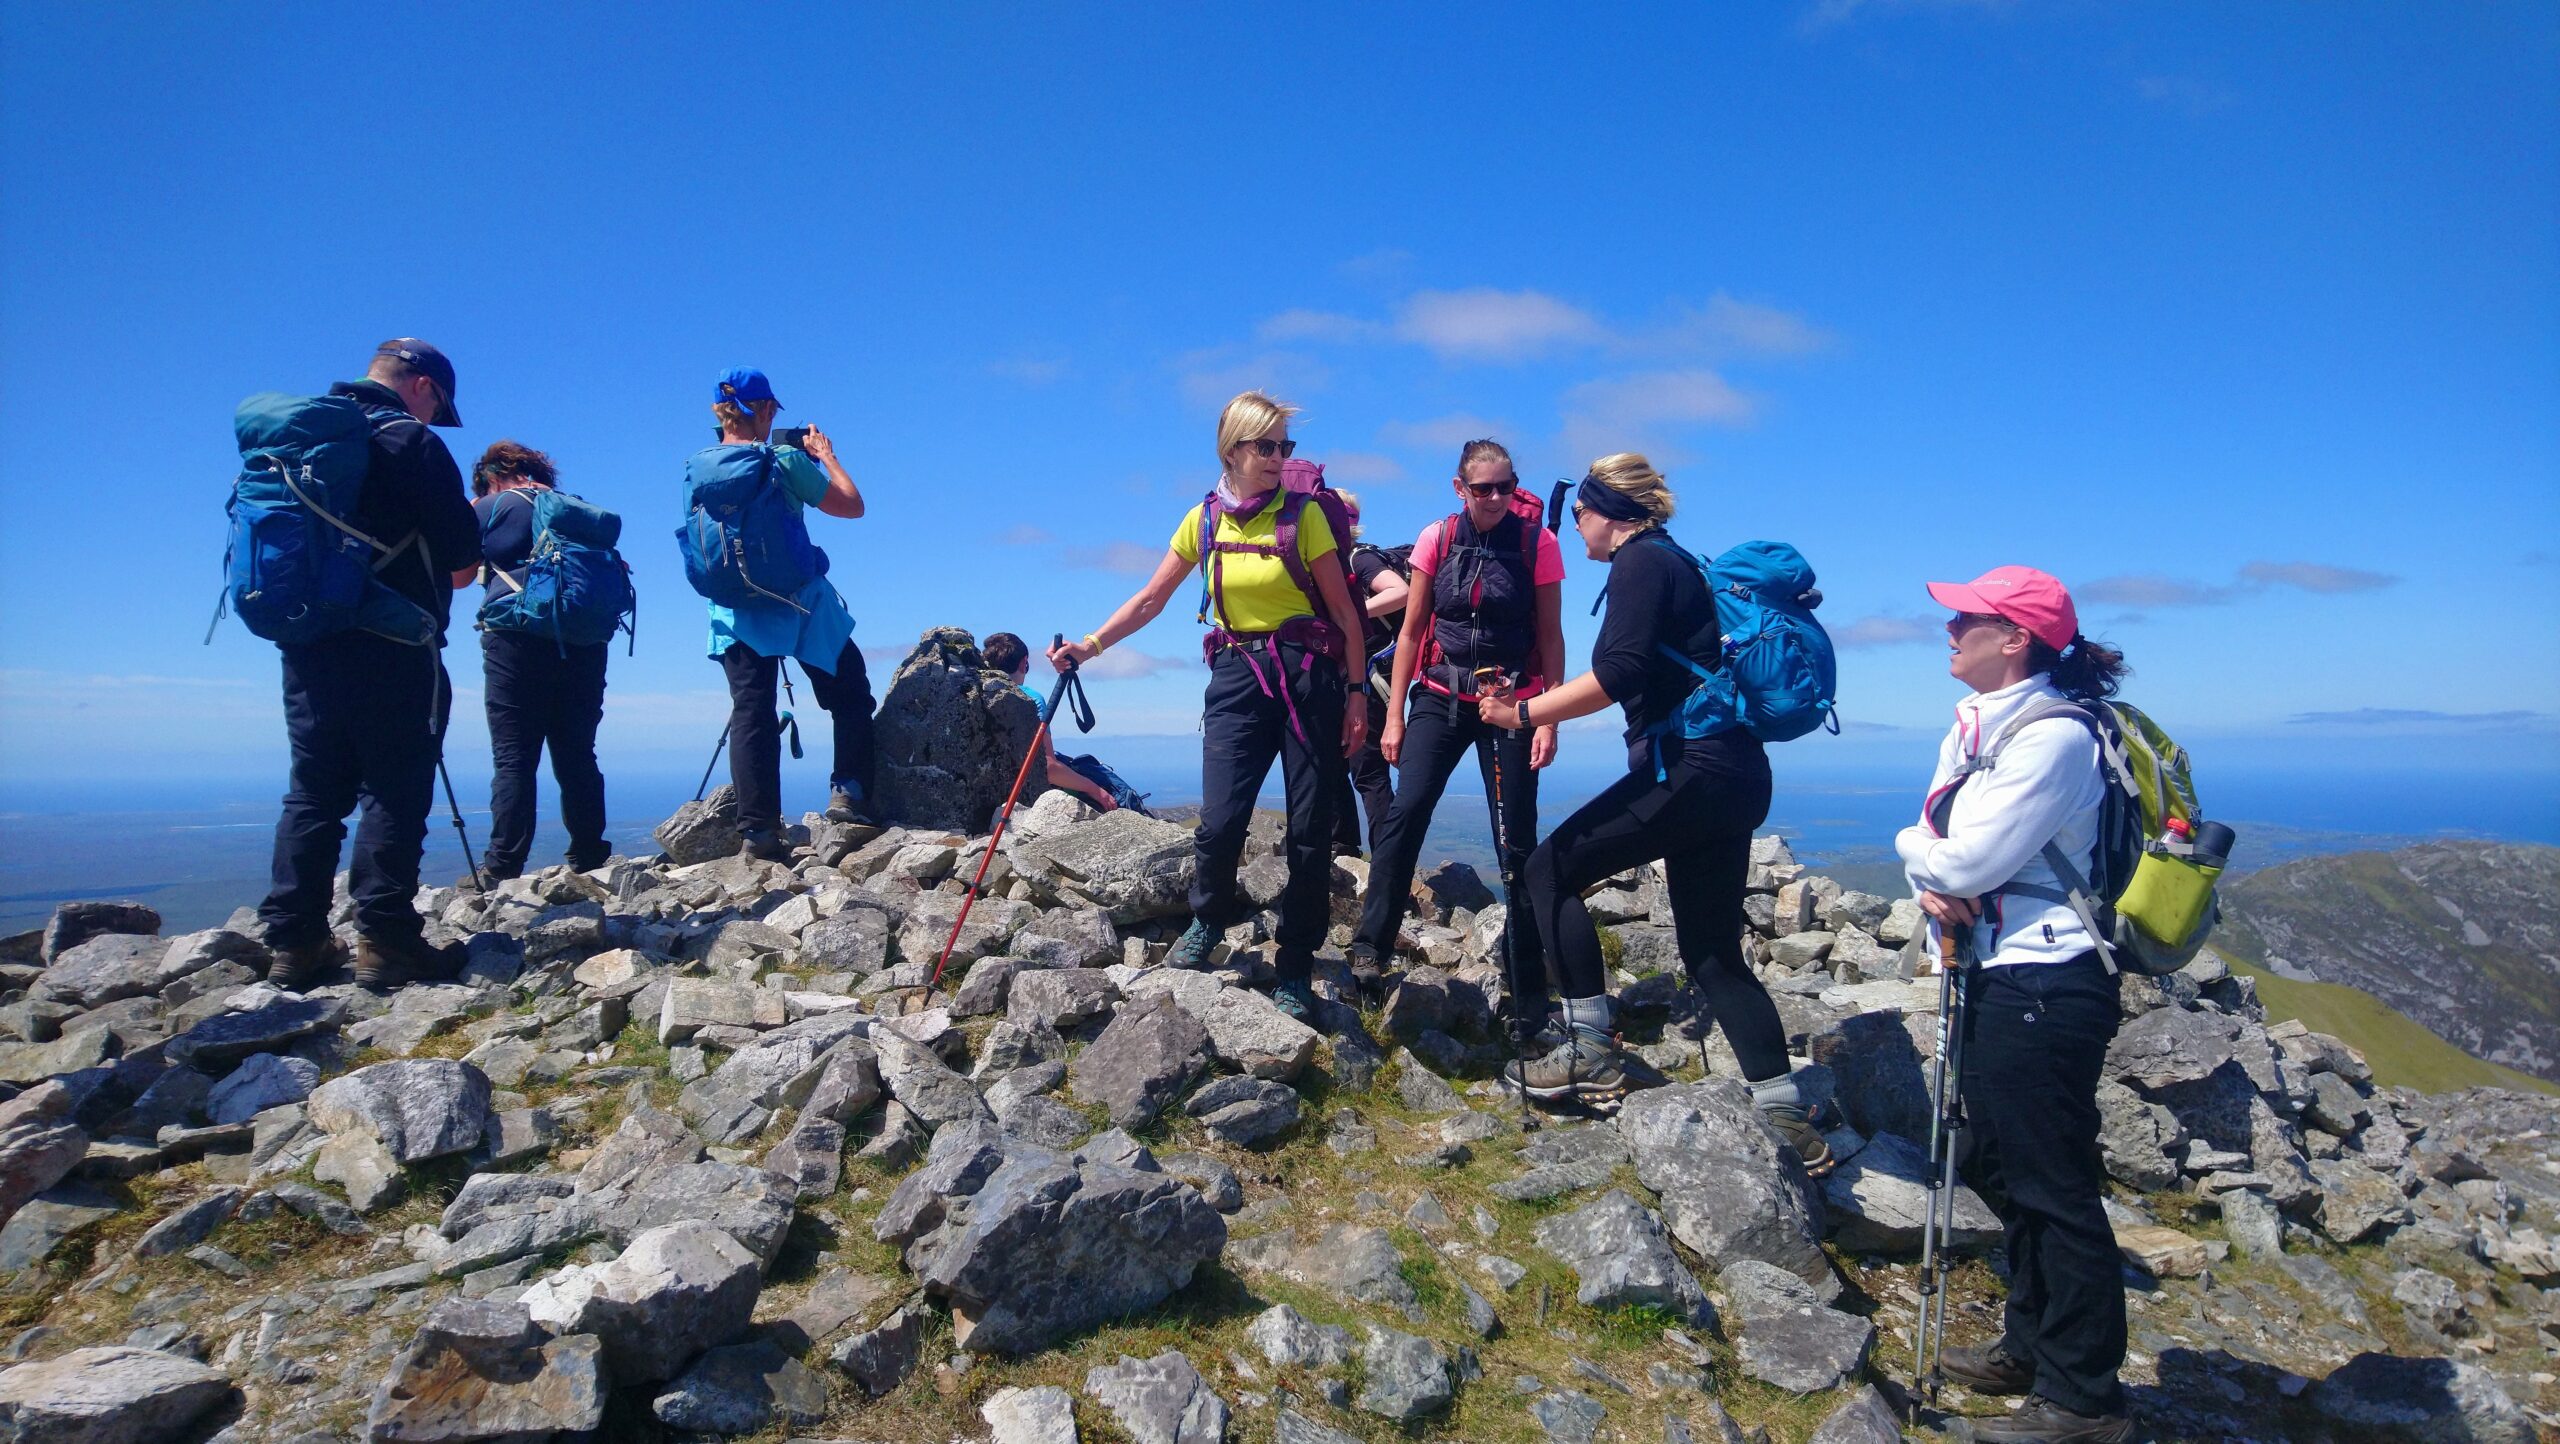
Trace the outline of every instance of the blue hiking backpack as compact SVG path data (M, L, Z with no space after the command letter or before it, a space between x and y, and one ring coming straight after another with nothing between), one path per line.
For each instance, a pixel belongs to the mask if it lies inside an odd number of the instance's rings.
M828 557L809 537L799 502L780 486L777 448L761 444L722 444L697 452L687 463L684 525L677 532L689 584L708 601L733 608L776 600L801 611L796 595L811 581L828 573Z
M1724 665L1711 670L1666 644L1658 650L1693 673L1699 682L1653 734L1658 777L1664 774L1660 745L1665 736L1702 737L1741 726L1764 742L1788 741L1823 727L1837 734L1835 649L1813 611L1821 601L1812 567L1791 544L1768 541L1745 541L1706 564L1680 546L1665 532L1647 534L1697 566L1715 601Z
M554 488L529 488L503 494L524 497L531 510L533 545L526 565L515 575L492 566L487 569L504 590L485 600L478 619L482 629L525 632L552 637L560 648L608 642L617 631L629 630L636 649L636 597L627 565L615 549L622 523L617 514Z
M1146 807L1146 794L1140 793L1111 767L1089 754L1057 754L1057 760L1099 786L1113 798L1114 806L1120 810L1133 811L1143 816L1154 816Z
M413 545L421 548L421 565L435 569L415 534L387 544L353 526L371 459L372 421L358 401L342 396L303 397L271 392L250 396L237 407L234 426L241 462L229 502L224 594L213 619L217 625L227 606L258 637L282 644L306 643L347 630L366 630L407 645L433 645L439 627L431 613L378 579L377 572Z

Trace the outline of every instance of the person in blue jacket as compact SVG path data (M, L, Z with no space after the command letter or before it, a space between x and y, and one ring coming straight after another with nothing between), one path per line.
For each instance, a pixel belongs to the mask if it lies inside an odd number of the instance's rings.
M778 666L784 659L797 660L807 672L815 699L833 720L831 795L825 816L835 821L868 822L874 770L873 698L863 658L853 640L854 618L827 576L813 576L789 602L763 599L736 608L710 604L709 655L721 664L732 699L728 754L744 853L775 861L789 856L780 797L780 724L776 705ZM863 494L841 465L827 436L813 425L803 429L801 444L776 446L776 476L791 498L828 516L856 520L867 511ZM713 410L721 432L716 449L768 444L780 406L766 375L755 368L736 368L716 382Z

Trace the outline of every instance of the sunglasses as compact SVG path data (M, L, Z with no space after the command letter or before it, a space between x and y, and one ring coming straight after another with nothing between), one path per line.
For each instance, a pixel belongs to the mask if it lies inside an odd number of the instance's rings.
M1241 443L1250 448L1260 457L1266 459L1276 456L1286 459L1294 455L1295 440L1274 440L1267 438L1258 438Z
M1517 490L1518 482L1515 478L1498 481L1479 483L1462 483L1470 496L1479 499L1487 499L1510 495Z
M1946 623L1946 629L1950 636L1959 637L1976 626L1987 625L1997 626L2005 630L2016 630L2016 624L1995 614L1959 613Z

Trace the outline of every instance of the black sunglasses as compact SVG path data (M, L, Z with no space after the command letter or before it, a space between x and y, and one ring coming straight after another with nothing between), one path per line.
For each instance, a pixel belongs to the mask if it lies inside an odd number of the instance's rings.
M1509 495L1516 491L1518 484L1516 477L1499 481L1478 483L1462 483L1471 496L1480 499L1487 499Z
M1267 459L1276 455L1282 458L1288 458L1294 455L1295 444L1294 440L1275 441L1268 438L1257 438L1241 443L1253 449L1259 457Z

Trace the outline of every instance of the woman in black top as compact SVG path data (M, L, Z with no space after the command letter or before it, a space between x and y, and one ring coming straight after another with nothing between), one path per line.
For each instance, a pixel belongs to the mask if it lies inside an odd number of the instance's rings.
M1726 1035L1763 1114L1816 1174L1829 1169L1829 1150L1807 1116L1790 1072L1782 1023L1741 946L1744 888L1752 835L1771 805L1771 773L1760 741L1740 726L1695 739L1659 732L1698 680L1665 646L1712 670L1723 663L1713 596L1696 564L1666 540L1675 498L1664 479L1641 454L1621 453L1596 460L1578 489L1572 513L1589 557L1609 564L1607 616L1594 648L1592 670L1530 700L1494 693L1478 703L1483 721L1514 729L1549 726L1620 704L1627 720L1628 773L1559 825L1532 853L1526 867L1527 907L1548 948L1550 976L1563 1001L1555 1046L1513 1075L1528 1094L1542 1099L1612 1098L1626 1088L1597 931L1581 900L1583 888L1642 864L1662 859L1675 929L1686 970Z
M595 747L606 684L607 644L560 644L551 637L483 625L481 631L484 658L485 706L492 745L491 836L479 871L490 882L521 876L531 849L536 818L536 773L547 746L560 794L562 822L569 834L568 863L581 872L602 866L609 857L604 787ZM488 448L473 469L474 510L481 523L484 566L457 574L457 585L476 575L492 600L508 587L498 574L520 576L535 543L532 496L556 485L554 465L545 453L504 439Z

